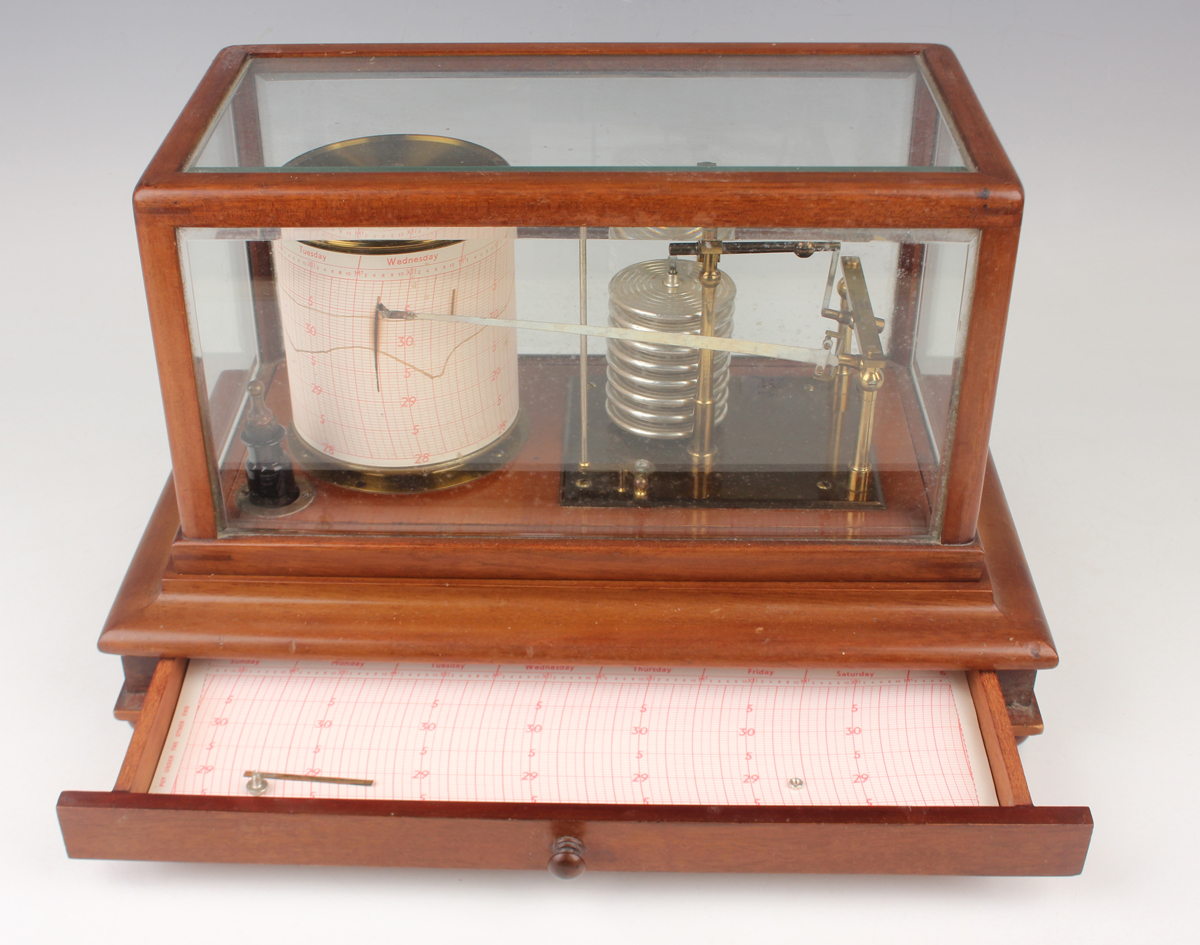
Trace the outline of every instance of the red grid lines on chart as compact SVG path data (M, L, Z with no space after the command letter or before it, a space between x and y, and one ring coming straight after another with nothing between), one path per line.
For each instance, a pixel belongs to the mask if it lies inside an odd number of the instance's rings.
M972 805L996 802L963 674L933 672L637 667L573 667L193 661L151 791L194 794L245 794L245 770L375 780L371 787L275 780L274 796L459 801L706 805Z
M275 262L295 430L312 448L344 463L399 468L434 464L477 452L501 436L512 425L518 406L515 332L507 329L417 319L377 317L377 304L392 312L468 315L503 320L515 316L512 239L462 240L451 245L404 254L380 255L343 253L296 241L276 241Z

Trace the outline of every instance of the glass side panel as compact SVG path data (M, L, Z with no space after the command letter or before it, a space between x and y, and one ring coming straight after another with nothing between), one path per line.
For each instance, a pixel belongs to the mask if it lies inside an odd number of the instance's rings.
M415 57L394 58L300 59L253 59L188 168L197 171L281 168L302 157L305 168L393 170L490 166L521 168L754 169L905 168L967 170L945 115L940 114L914 56ZM311 153L341 142L380 135L449 139L478 146L474 153L433 160L421 148L359 156L348 165L335 152Z
M212 479L224 535L271 531L341 534L449 534L602 539L608 537L806 538L936 540L973 279L977 231L423 228L330 230L178 230L193 340L207 393Z
M931 445L940 452L945 450L953 402L954 389L965 337L961 330L961 313L969 308L973 281L975 243L930 243L924 249L924 279L918 309L912 373L929 427Z

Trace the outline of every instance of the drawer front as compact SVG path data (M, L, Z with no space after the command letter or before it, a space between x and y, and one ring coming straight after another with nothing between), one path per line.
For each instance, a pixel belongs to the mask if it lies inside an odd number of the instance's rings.
M556 855L554 870L561 876L587 869L698 872L797 872L1022 875L1072 875L1082 870L1093 825L1087 808L1039 808L1031 805L1003 695L994 673L972 673L969 680L1000 807L787 807L486 803L148 794L148 788L169 730L187 660L161 660L153 678L114 792L64 792L57 808L68 853L71 857L176 861L508 869L545 869Z
M1086 808L997 807L993 808L707 808L648 806L486 804L176 796L110 792L65 792L59 801L59 818L72 857L210 862L508 869L546 869L558 838L575 837L587 869L696 872L770 872L1022 875L1072 875L1082 870L1093 824Z

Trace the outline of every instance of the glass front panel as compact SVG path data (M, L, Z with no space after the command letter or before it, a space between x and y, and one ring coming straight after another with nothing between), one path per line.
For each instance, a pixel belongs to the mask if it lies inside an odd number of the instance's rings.
M423 228L387 229L183 229L178 234L193 336L208 401L213 485L224 535L271 531L354 534L434 534L578 537L805 538L936 540L975 263L976 231L590 228Z
M454 140L479 146L473 157L458 155L447 163L388 155L358 161L353 167L417 168L479 166L525 168L817 169L848 168L968 170L947 117L937 108L915 56L726 56L426 57L252 60L188 169L198 171L280 168L298 162L306 168L348 169L338 161L310 153L336 142L382 135Z

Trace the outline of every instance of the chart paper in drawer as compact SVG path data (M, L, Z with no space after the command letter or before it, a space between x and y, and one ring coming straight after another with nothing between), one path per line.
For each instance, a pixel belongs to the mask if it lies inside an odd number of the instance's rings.
M373 780L371 787L272 779L268 796L445 801L707 805L861 805L966 806L998 803L964 672L632 666L418 664L233 660L192 660L151 789L153 793L246 795L246 771Z

